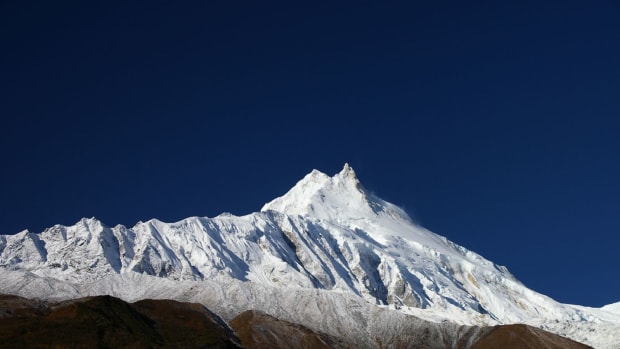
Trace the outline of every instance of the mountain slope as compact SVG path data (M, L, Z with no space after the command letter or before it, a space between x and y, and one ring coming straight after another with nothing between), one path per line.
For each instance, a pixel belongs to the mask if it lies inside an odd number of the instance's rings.
M200 347L219 348L241 348L238 339L228 326L200 305L161 300L146 300L131 304L109 296L102 296L48 304L16 297L0 296L0 306L6 314L0 317L0 348L174 348L196 348Z
M619 314L620 314L620 302L615 303L611 304L602 307L601 309L612 313Z
M353 348L353 345L346 343L339 339L322 334L317 334L303 326L280 320L261 312L249 310L242 313L233 319L230 324L240 338L242 344L248 348L259 349L286 349L290 348L307 349Z
M471 349L515 348L526 349L552 348L575 349L579 349L588 348L584 345L561 337L556 336L544 331L524 325L505 325L495 327L479 339L474 344Z
M166 223L156 220L138 223L132 229L122 226L108 227L94 218L84 219L72 226L54 226L37 235L26 231L13 235L0 236L0 271L20 273L15 285L26 280L36 283L38 287L8 285L0 291L33 296L40 295L70 297L96 291L91 288L104 279L122 283L125 288L132 277L117 279L114 275L146 274L170 280L204 283L207 279L222 284L233 284L258 292L292 292L303 295L303 290L324 290L333 295L344 294L360 298L371 304L436 322L446 320L465 325L479 325L511 323L526 323L600 347L615 347L614 336L620 337L620 316L600 310L561 304L524 286L504 268L413 223L401 209L367 192L360 183L353 169L346 165L341 172L332 177L315 170L298 182L289 192L265 205L259 212L240 217L224 214L214 218L191 217L175 223ZM137 299L138 295L159 298L137 286L118 291L106 284L103 288L126 299ZM260 308L271 315L279 312L265 305L270 300L254 300L243 310ZM174 297L186 297L175 292Z
M129 304L119 299L107 296L90 297L59 302L46 302L14 296L0 295L0 348L46 348L50 347L81 348L91 347L174 348L206 347L211 348L239 348L238 336L243 346L250 349L271 348L325 348L340 349L361 347L355 342L314 331L302 325L279 319L259 311L244 311L229 322L235 333L220 319L201 305L167 300L156 300L148 299ZM451 334L436 331L439 326L408 326L403 322L405 326L391 332L376 332L372 338L362 343L362 348L374 343L378 347L407 348L440 348L451 347L456 349L498 347L509 349L526 347L556 349L588 347L547 332L522 325L510 325L491 328L467 328L453 333L453 342L445 341Z

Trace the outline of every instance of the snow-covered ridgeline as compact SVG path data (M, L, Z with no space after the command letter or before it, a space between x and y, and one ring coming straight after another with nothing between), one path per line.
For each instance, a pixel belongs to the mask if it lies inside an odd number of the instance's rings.
M13 235L0 236L0 269L33 273L38 276L78 284L92 283L110 276L136 272L172 280L199 281L203 280L238 281L271 289L321 289L362 297L368 302L436 321L447 319L461 324L530 323L558 333L580 338L579 327L571 334L576 324L612 324L611 331L620 335L620 319L613 312L565 305L526 288L504 268L413 223L403 210L367 192L359 182L353 170L346 164L341 172L332 177L315 170L302 179L286 194L265 205L260 212L240 217L227 214L213 218L191 217L175 223L166 223L156 220L140 222L130 229L123 226L107 227L94 218L81 220L73 226L56 225L37 235L26 231Z

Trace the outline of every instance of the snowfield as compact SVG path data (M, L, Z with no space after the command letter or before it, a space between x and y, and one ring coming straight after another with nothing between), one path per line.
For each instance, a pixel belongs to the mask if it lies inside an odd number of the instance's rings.
M147 298L165 298L203 303L228 321L246 309L256 309L285 320L302 323L312 329L335 335L354 334L363 339L378 333L388 333L417 326L437 331L447 347L451 342L450 333L467 330L463 325L484 325L526 323L598 348L620 348L620 302L597 309L563 304L527 288L506 269L413 223L403 210L371 194L362 187L352 168L346 164L342 171L332 177L315 170L308 174L286 194L268 203L258 212L241 217L225 214L213 218L191 217L175 223L165 223L154 219L129 228L119 225L110 228L94 218L83 219L72 226L57 225L37 234L26 231L17 234L0 236L0 292L28 297L67 299L90 295L109 294L130 301ZM411 315L421 319L413 321Z

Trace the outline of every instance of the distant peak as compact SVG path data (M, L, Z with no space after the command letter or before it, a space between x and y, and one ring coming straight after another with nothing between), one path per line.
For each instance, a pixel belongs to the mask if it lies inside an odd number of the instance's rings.
M309 174L304 177L306 178L319 179L323 179L323 180L328 178L330 177L326 174L316 169L313 169Z
M347 174L351 173L351 174L355 175L355 173L352 167L347 163L345 163L343 168L341 172L339 173L343 174Z
M85 217L81 218L76 224L76 225L80 225L84 227L89 230L98 229L99 229L104 226L102 222L95 217L94 216L90 218Z
M341 218L349 216L362 217L376 214L375 207L382 205L370 198L358 179L354 170L349 164L345 163L341 171L331 177L315 169L309 173L284 195L264 205L261 211L271 210L293 215L312 216L319 218Z
M89 218L85 217L81 218L77 223L81 223L85 225L101 224L101 221L96 218L95 216Z
M342 178L352 179L353 180L358 181L354 169L347 163L345 163L343 168L338 175L339 176Z
M350 188L357 191L363 191L361 184L358 179L354 170L348 163L345 163L341 171L332 176L330 176L318 170L314 169L293 187L304 191L306 195L310 194L315 191L318 190L343 186Z
M337 173L332 177L328 175L321 171L314 169L303 178L301 182L310 181L314 181L325 182L331 179L336 179L338 178L342 180L348 179L349 180L353 180L356 182L358 182L354 169L347 163L345 163L343 169L338 173Z

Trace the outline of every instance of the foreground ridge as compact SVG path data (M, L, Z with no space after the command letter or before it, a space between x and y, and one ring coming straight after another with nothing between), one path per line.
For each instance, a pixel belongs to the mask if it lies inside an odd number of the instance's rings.
M120 299L108 296L99 296L55 302L46 302L14 296L0 295L0 348L39 348L44 342L46 347L123 347L186 348L190 347L270 349L285 348L331 348L335 349L356 348L357 344L346 339L315 332L302 325L278 319L259 311L245 311L227 323L202 305L165 300L146 299L133 303L126 303ZM500 346L507 349L516 348L584 349L588 347L550 333L523 325L510 325L484 329L472 328L455 335L455 348L483 348ZM444 348L430 332L419 331L412 336L409 332L396 340L385 337L375 337L377 343L402 348L424 347L429 348Z
M49 303L12 296L0 295L0 307L4 310L4 314L0 314L0 348L31 348L52 347L74 348L101 347L119 348L123 347L168 348L197 348L201 347L220 348L243 348L234 332L219 318L200 305L164 300L144 300L131 304L110 296L101 296L70 300L58 303Z
M314 300L345 295L396 314L412 315L435 322L448 321L461 325L487 325L526 323L597 347L610 348L619 347L613 338L620 338L620 314L606 309L595 309L561 304L524 286L504 267L497 265L477 254L413 223L404 211L365 190L351 166L345 165L342 171L331 177L314 169L284 195L264 205L262 211L239 217L226 213L214 218L192 217L173 223L165 223L155 219L137 223L132 229L122 226L108 227L95 218L84 218L72 226L56 225L38 234L24 231L17 235L0 235L0 274L11 282L0 286L0 292L29 296L66 298L108 292L124 299L159 298L159 294L167 294L175 300L195 299L200 292L191 287L203 287L208 281L239 288L237 296L243 298L230 300L228 295L218 295L240 305L232 313L256 308L272 315L277 312L273 307L293 307L289 303L276 305L265 299L265 294L293 293L286 300L298 303L303 296ZM152 290L134 282L136 273L193 285L177 294L160 288L165 283L155 282Z

